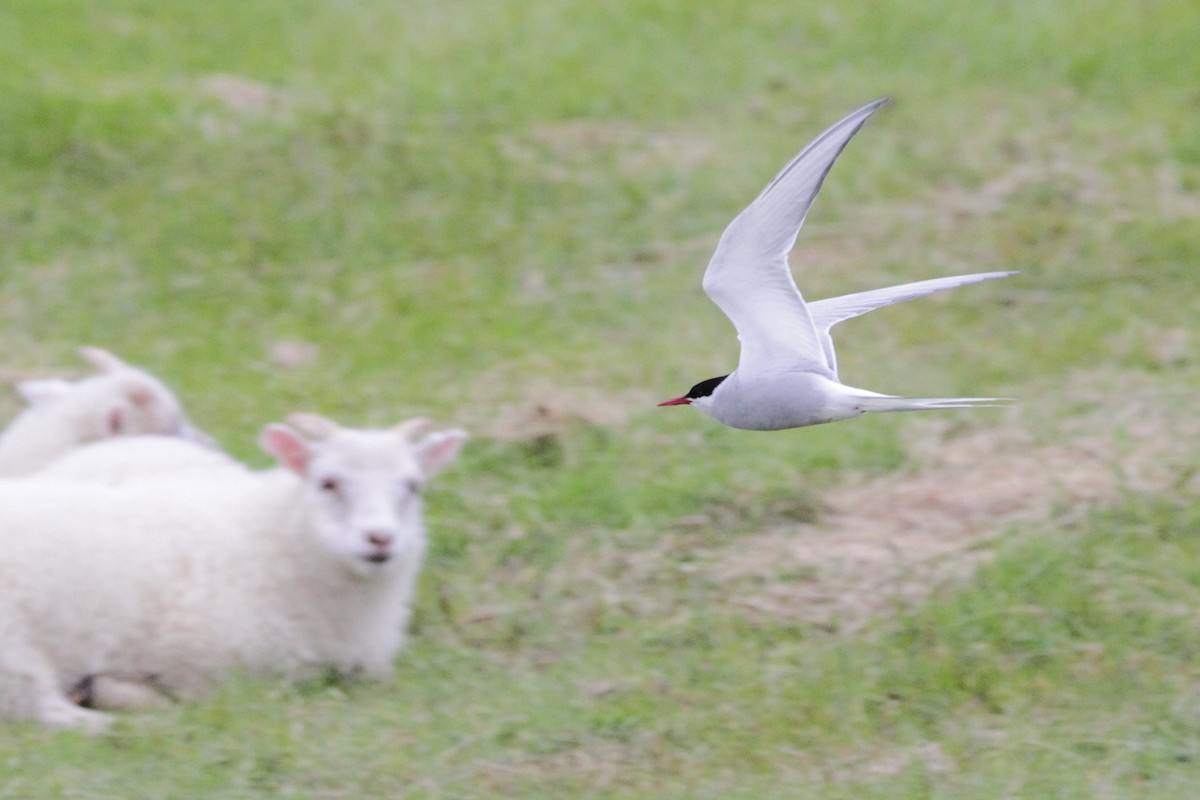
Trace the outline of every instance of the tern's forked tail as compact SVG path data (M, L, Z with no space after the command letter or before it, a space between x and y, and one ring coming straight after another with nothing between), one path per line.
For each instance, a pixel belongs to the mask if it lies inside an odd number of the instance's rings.
M1014 401L1007 398L917 398L881 395L866 395L855 397L855 401L862 411L873 412L913 411L955 408L993 407L1010 406Z

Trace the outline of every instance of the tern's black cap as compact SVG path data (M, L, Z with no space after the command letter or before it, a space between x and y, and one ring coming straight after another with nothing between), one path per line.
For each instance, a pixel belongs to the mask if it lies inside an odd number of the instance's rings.
M716 387L729 376L725 375L708 379L700 382L693 386L685 396L689 399L695 399L709 396L715 391Z

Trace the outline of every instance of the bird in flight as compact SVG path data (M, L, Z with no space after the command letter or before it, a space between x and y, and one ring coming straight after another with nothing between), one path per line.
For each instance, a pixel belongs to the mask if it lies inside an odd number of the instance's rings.
M886 395L848 386L840 382L830 330L834 324L878 308L954 287L1010 276L1016 272L989 272L937 278L806 303L794 281L787 260L806 215L832 165L852 137L888 98L883 98L858 109L828 129L787 164L754 201L731 222L722 235L703 278L703 290L732 321L741 344L739 363L732 373L698 382L685 394L658 405L690 405L730 427L753 430L779 430L831 422L871 412L924 410L994 405L1003 401L997 398L917 398Z

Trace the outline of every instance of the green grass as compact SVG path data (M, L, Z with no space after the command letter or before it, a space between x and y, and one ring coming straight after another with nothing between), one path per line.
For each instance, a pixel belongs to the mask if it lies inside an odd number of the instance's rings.
M297 409L321 411L350 424L380 424L419 414L472 429L474 441L429 496L433 542L410 645L388 685L236 681L211 699L123 722L113 735L91 739L15 723L0 727L0 797L819 797L823 798L1194 797L1199 786L1200 514L1187 444L1195 434L1200 186L1199 22L1190 3L874 3L828 8L785 2L339 2L38 2L0 9L0 377L74 372L76 345L99 343L164 377L201 423L239 456L264 465L253 444L258 427ZM808 220L793 259L801 288L813 298L958 272L1020 268L1021 276L878 312L838 329L840 371L848 383L897 394L996 394L1020 398L1016 411L879 417L772 435L745 434L655 403L737 363L733 330L700 290L700 275L721 230L786 160L830 122L884 93L894 98L845 151ZM908 599L881 585L867 625L831 624L745 605L745 595L822 585L826 567L782 562L733 580L718 568L779 532L803 541L837 514L826 505L841 487L926 474L934 453L995 429L997 451L1024 436L1046 459L1065 447L1119 489L1036 507L970 549L991 558ZM281 367L270 354L284 340L314 345L315 362ZM910 495L897 519L933 501Z

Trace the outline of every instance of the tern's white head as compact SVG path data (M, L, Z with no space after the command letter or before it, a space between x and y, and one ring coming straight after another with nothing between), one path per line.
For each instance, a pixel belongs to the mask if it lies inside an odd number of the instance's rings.
M707 379L696 384L684 395L659 403L658 406L684 405L690 405L707 414L712 415L713 396L716 388L729 376L725 375Z

